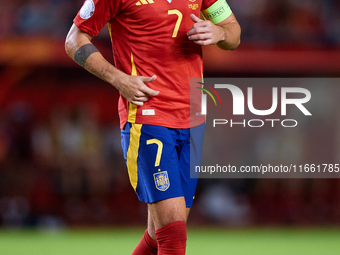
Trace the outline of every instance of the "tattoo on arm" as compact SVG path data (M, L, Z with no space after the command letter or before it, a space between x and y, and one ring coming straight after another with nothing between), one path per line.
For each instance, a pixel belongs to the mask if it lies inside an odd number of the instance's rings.
M76 62L81 66L84 68L85 67L85 63L89 56L96 52L100 52L98 50L93 44L89 43L82 46L76 51L74 58L75 62Z

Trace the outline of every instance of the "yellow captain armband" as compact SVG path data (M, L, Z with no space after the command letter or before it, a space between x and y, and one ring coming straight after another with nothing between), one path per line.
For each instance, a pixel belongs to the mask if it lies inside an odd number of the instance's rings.
M205 10L202 10L202 13L206 20L209 20L216 24L224 20L229 17L232 13L231 9L226 1L227 0L217 0L215 3Z

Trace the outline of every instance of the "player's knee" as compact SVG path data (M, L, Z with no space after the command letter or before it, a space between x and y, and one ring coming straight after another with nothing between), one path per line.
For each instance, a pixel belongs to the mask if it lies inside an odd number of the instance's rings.
M175 222L183 222L185 225L187 220L186 215L170 215L167 217L165 217L161 219L160 218L156 227L156 229L163 227Z
M185 203L184 197L178 197L160 201L156 203L150 204L149 205L150 219L155 229L158 229L167 225L174 222L182 222L186 223L187 219L187 209Z
M187 218L184 216L182 216L174 214L171 215L161 215L164 216L157 219L150 218L148 224L149 235L155 240L157 239L156 234L157 231L161 229L165 229L169 226L176 226L171 228L174 229L176 231L178 225L182 226L186 226L186 222Z

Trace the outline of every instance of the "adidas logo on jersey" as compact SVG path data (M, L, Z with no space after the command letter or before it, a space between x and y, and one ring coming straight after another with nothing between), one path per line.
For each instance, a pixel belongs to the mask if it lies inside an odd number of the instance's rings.
M142 115L155 115L155 110L153 109L144 109L146 110L142 110Z
M141 0L136 3L137 6L142 5L151 4L155 2L152 0Z

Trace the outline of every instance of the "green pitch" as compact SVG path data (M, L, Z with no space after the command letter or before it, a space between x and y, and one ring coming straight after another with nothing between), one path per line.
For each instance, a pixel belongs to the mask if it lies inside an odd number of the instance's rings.
M190 228L188 234L188 238L187 255L194 255L294 255L299 255L303 254L314 255L326 254L329 255L338 255L340 251L340 229L290 229L224 229ZM139 240L143 233L143 229L126 229L98 230L94 229L76 230L67 230L56 232L22 230L0 230L0 255L96 255L129 255Z

